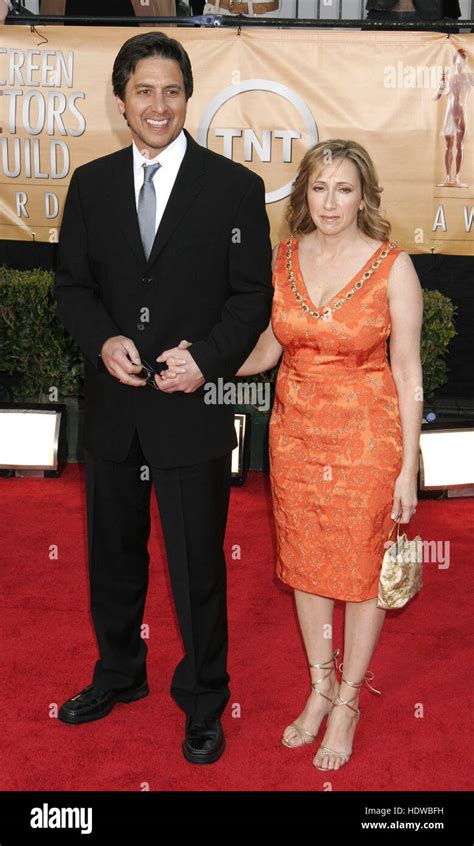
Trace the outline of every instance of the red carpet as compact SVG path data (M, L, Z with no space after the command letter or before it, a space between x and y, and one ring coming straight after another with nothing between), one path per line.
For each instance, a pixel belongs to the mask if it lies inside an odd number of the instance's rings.
M268 477L252 472L243 488L233 489L227 533L231 698L223 720L228 746L223 758L214 766L198 767L186 763L180 750L185 718L168 694L171 675L182 653L167 576L156 505L153 499L150 589L144 621L150 626L148 662L150 697L131 705L117 705L108 718L81 726L66 726L50 715L54 707L89 683L97 654L88 609L83 465L71 464L59 480L0 479L2 612L1 697L2 752L0 790L79 790L102 791L178 790L328 790L328 781L338 791L469 790L472 785L469 768L470 680L472 663L471 626L472 614L466 599L473 562L474 500L420 501L408 535L421 534L422 538L451 542L451 561L448 570L428 562L425 566L423 593L401 612L389 612L374 660L375 684L384 694L377 698L364 689L361 695L362 715L356 735L352 760L337 773L323 774L311 765L317 744L295 751L280 745L281 730L300 713L309 691L309 678L290 591L274 578L274 538ZM342 603L336 605L334 646L341 646ZM241 559L231 557L234 544L241 547ZM51 545L58 545L58 559L50 558Z

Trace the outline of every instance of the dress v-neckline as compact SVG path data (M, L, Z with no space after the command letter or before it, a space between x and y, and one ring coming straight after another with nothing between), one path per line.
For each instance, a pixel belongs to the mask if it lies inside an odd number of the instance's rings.
M316 306L309 294L302 272L299 257L299 240L294 238L293 239L293 247L297 247L294 253L296 261L296 269L303 289L308 300L312 307L318 311L325 310L334 300L342 295L353 283L355 279L364 273L368 265L373 262L378 253L382 251L387 245L387 241L383 242L381 246L374 252L360 269L354 275L347 284L338 291L326 303Z

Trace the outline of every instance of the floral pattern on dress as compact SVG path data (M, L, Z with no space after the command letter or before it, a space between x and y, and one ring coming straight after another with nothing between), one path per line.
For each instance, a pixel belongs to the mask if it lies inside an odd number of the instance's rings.
M269 435L270 477L277 541L277 574L282 582L302 591L347 601L362 601L376 597L384 547L392 525L391 512L394 485L402 464L402 436L397 391L386 354L390 323L387 286L390 269L401 249L394 246L369 278L329 319L316 319L302 309L291 287L287 267L287 240L280 242L273 273L274 296L272 312L273 331L284 351L277 378ZM292 266L296 286L304 301L313 308L300 271L297 239L293 238ZM350 282L324 306L334 304L389 245L385 241Z

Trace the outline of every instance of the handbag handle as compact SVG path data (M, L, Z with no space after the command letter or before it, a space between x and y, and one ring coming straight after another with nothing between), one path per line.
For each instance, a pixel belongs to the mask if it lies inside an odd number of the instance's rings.
M389 535L387 540L390 540L395 527L396 525L397 527L397 538L396 542L398 543L400 535L399 536L399 531L400 527L401 517L397 519L399 520L394 521L392 528L390 531Z

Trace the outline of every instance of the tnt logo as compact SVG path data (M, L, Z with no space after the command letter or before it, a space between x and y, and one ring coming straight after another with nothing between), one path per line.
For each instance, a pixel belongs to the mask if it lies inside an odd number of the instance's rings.
M271 175L260 168L260 175L265 175L267 184L276 173L283 183L266 193L266 204L279 201L290 195L296 162L300 160L305 151L319 141L319 134L315 120L309 108L299 95L286 86L272 80L260 79L251 79L230 85L224 89L210 102L199 120L197 142L205 147L211 147L230 159L245 162L272 164ZM248 112L250 118L249 123L258 122L259 126L239 126L234 119ZM235 98L241 98L237 107Z

